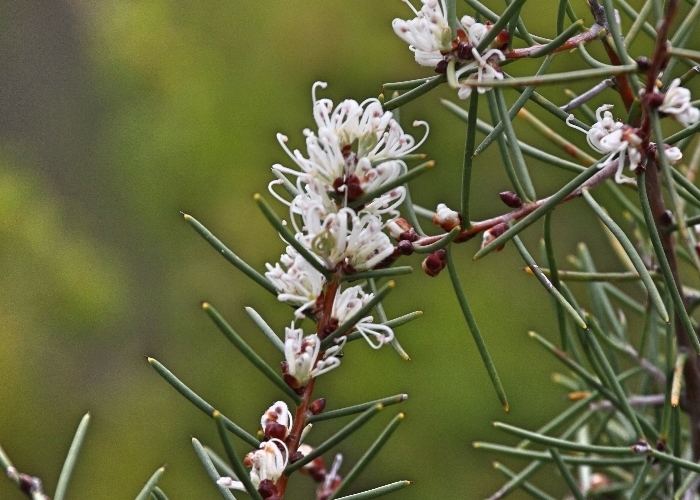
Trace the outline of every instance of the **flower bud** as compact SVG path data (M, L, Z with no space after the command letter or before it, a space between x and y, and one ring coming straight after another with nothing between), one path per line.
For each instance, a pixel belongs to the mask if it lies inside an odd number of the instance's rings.
M309 411L314 415L316 415L320 413L325 409L326 403L326 399L324 398L320 398L315 400L309 405Z
M398 240L404 239L402 235L413 229L410 223L400 216L388 222L385 226L389 234L393 239Z
M428 276L433 277L437 276L444 268L446 265L446 260L447 254L444 248L430 254L423 260L422 265L422 269Z
M665 145L665 155L670 164L673 165L677 164L682 158L682 152L678 147Z
M437 205L436 211L432 219L433 223L439 226L445 231L449 231L461 224L461 218L458 212L451 209L442 203Z
M414 248L412 243L410 241L406 240L402 240L398 242L397 247L398 250L401 255L410 255L414 252Z
M508 225L502 222L485 231L484 230L481 248L483 248L489 244L508 229ZM504 245L500 245L495 251L501 251L504 247Z
M502 202L509 207L514 208L520 208L522 205L522 201L519 196L515 193L511 191L504 191L498 194Z
M261 481L258 487L258 491L263 498L267 499L271 499L278 495L278 492L274 482L269 479L264 479L266 480Z

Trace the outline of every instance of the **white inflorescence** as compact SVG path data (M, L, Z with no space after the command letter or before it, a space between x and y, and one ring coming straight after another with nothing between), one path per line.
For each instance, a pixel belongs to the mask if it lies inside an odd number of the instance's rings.
M307 248L329 272L358 272L371 270L393 258L396 253L386 225L398 215L397 208L405 199L405 188L400 186L389 189L385 187L407 172L404 157L419 148L427 137L428 127L424 121L413 123L426 129L420 142L405 133L390 111L384 111L378 99L368 99L362 102L345 100L336 105L328 98L317 98L317 89L326 87L325 82L316 82L311 89L315 129L304 129L305 150L289 148L287 136L278 133L278 141L293 163L292 167L277 164L272 167L277 179L270 183L270 191L289 207L290 221L296 240ZM316 315L322 305L321 298L327 278L289 245L278 263L267 265L266 276L278 291L278 299L295 307L297 318ZM336 340L336 344L321 353L321 339L318 334L308 335L293 325L285 332L284 349L287 374L303 387L312 378L335 368L340 364L340 350L345 341L344 337ZM360 286L337 289L331 317L339 326L351 318L373 296ZM373 315L366 315L352 327L363 336L371 347L378 348L393 339L393 330L385 325L375 323ZM426 16L428 8L441 12L440 5L427 2L423 11ZM287 199L276 191L283 185L292 196ZM422 22L438 19L430 16ZM479 27L471 26L476 34Z
M487 47L482 54L477 49L491 29L491 25L478 22L471 16L463 16L458 22L454 33L450 28L444 1L430 0L422 0L421 10L416 10L409 1L405 0L416 16L411 20L393 19L392 26L395 33L408 44L418 64L442 71L454 71L454 81L448 78L458 90L458 98L465 99L469 97L475 85L478 92L483 93L491 88L485 82L504 79L503 75L498 62L505 60L505 56L501 50ZM446 63L452 60L462 65L448 70ZM483 86L477 85L485 81Z
M642 160L642 139L636 134L637 130L621 121L614 119L612 114L609 110L614 106L610 104L606 104L596 109L596 116L597 120L588 131L577 126L572 123L573 115L569 115L566 122L570 126L586 134L587 141L590 147L601 153L610 155L601 167L613 161L618 161L617 169L614 178L617 183L622 184L626 183L635 184L635 180L622 174L625 164L629 162L629 168L633 173L639 167ZM667 159L671 164L675 164L682 159L682 153L678 147L667 147L664 151Z

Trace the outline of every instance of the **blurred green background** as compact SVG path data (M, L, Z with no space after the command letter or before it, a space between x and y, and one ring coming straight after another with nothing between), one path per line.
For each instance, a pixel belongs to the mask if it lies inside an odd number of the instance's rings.
M145 355L155 356L220 409L253 432L262 411L280 395L225 340L199 309L200 300L209 300L275 365L278 360L242 309L251 304L280 332L290 313L225 262L180 219L179 209L193 214L257 268L277 259L282 247L250 199L253 193L265 191L272 163L287 161L274 137L278 131L288 134L293 145L302 145L302 128L311 125L310 85L318 79L330 82L325 95L335 98L377 96L381 83L427 75L389 26L394 16L409 17L408 8L397 0L255 2L235 0L208 0L190 3L160 0L83 2L62 0L53 2L1 2L0 7L0 383L0 442L20 470L39 475L51 493L73 433L82 413L89 410L94 419L70 489L70 499L133 498L155 467L168 464L162 486L174 499L218 497L191 449L190 436L219 448L214 425L161 380L145 362ZM495 456L472 449L474 439L505 440L490 428L494 419L531 427L542 423L566 404L565 392L549 382L556 365L525 336L530 328L556 339L554 316L545 292L521 271L522 263L511 248L475 263L470 260L478 241L457 248L464 285L510 396L512 413L505 415L493 393L445 275L432 280L419 273L404 279L385 304L391 317L422 308L427 314L398 332L413 361L403 362L388 348L375 352L358 343L349 348L342 370L323 377L317 393L327 395L329 409L404 391L411 395L402 408L409 417L357 484L358 489L408 477L416 483L396 498L483 498L504 480L490 465ZM457 206L464 126L440 107L438 97L455 97L444 88L409 105L403 113L405 124L422 117L433 125L425 150L437 161L438 169L414 184L414 200L431 208L441 201ZM475 166L474 217L482 218L504 211L496 195L508 187L494 145ZM585 235L603 268L608 257L597 227L572 203L557 216L558 248L563 257ZM391 406L340 449L351 464L398 409ZM553 2L528 2L524 12L532 31L549 36L554 30ZM548 193L568 177L557 169L530 161L540 193ZM290 498L309 498L310 482L296 478ZM335 430L340 422L327 421L317 425L311 443ZM7 481L0 481L0 499L22 499ZM547 472L536 481L555 494L563 492ZM545 91L558 103L566 102L561 87ZM551 71L579 64L561 57ZM525 140L539 141L527 127L517 124ZM536 254L537 229L526 238ZM515 73L533 71L526 62ZM578 11L585 12L584 1L575 1ZM503 2L486 2L500 11Z

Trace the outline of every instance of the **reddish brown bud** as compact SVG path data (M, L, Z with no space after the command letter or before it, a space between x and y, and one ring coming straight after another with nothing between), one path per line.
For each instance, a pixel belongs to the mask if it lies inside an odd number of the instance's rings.
M290 454L289 461L291 463L293 463L303 458L304 456L302 452L298 451L296 451L296 452L291 455Z
M325 409L326 403L326 399L324 398L320 398L315 400L309 405L309 411L314 415L316 415L320 413Z
M653 92L644 95L644 98L647 102L652 108L657 108L662 105L664 100L665 94L658 92Z
M277 438L275 439L284 440L287 434L287 428L283 425L276 422L269 422L266 426L264 430L264 434L266 439Z
M649 69L651 64L650 60L647 57L643 56L639 56L635 61L638 67L641 72L645 72Z
M498 194L502 202L509 207L514 208L520 208L522 205L522 201L519 196L515 193L511 191L504 191Z
M414 251L413 245L410 241L406 240L402 240L398 242L397 248L401 255L411 255Z
M659 220L662 226L669 227L674 223L674 218L673 213L669 210L667 209L660 215Z
M261 481L258 487L258 491L262 497L269 500L273 500L275 497L279 498L277 489L273 481L269 479L266 479Z
M423 260L422 265L422 269L428 276L433 277L437 276L444 268L446 264L446 252L443 248L430 254Z
M439 62L438 63L435 68L435 72L439 74L445 74L447 69L448 62L445 58Z

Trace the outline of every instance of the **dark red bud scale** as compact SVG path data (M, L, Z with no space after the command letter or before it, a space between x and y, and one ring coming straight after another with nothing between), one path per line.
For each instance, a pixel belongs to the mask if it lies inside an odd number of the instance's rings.
M313 401L312 401L310 405L309 406L309 411L314 415L316 415L320 413L325 409L326 403L326 399L324 398L319 398Z

